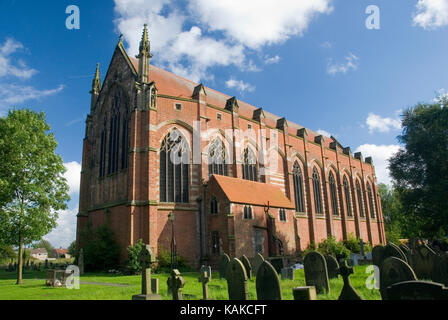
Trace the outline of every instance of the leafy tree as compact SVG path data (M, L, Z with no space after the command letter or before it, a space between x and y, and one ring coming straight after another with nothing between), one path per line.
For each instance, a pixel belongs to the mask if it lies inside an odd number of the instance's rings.
M381 202L383 213L384 223L387 241L392 243L399 244L399 239L403 238L408 237L413 226L409 225L408 224L402 212L402 207L398 191L390 187L385 184L378 184L378 190L381 198Z
M10 245L0 244L0 261L4 261L12 259L15 259L17 256L16 252L14 250L13 246Z
M63 210L67 207L66 202L70 199L68 193L69 188L63 174L65 170L61 156L54 154L57 144L53 134L49 133L50 127L45 121L45 115L41 113L36 113L27 109L21 110L14 109L10 111L6 118L0 118L0 238L7 244L14 245L19 248L18 257L18 265L17 284L22 284L23 246L39 240L55 228L59 210Z
M74 241L69 245L68 250L68 254L72 257L76 257L77 255L76 241Z
M404 148L391 158L389 166L395 189L398 193L402 207L402 213L406 219L407 225L413 227L408 230L409 236L430 238L448 235L448 207L445 202L448 196L448 108L445 99L441 98L437 104L420 104L405 111L402 122L403 132L398 138Z
M54 250L54 248L48 240L45 240L43 239L38 242L34 244L33 243L33 248L36 249L43 248L47 250L48 256L52 255Z
M118 269L119 265L120 249L115 239L115 235L106 224L94 230L89 227L83 232L84 248L84 264L87 271L105 271L113 269Z
M141 238L140 240L132 246L127 247L128 256L127 265L128 270L131 274L135 274L141 272L142 270L139 260L139 255L142 249L145 245L142 240Z

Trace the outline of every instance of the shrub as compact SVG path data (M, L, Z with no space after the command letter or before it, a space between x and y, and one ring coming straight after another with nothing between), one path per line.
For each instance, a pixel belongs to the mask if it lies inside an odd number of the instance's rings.
M171 272L171 253L169 250L165 250L164 248L159 247L157 260L158 260L156 272L158 273L165 272ZM188 265L186 261L182 256L178 255L177 256L177 269L181 272L185 272L192 271L192 270Z
M84 259L84 263L86 271L106 271L119 268L119 247L115 239L114 233L105 225L93 230L88 228L85 236Z
M348 238L343 241L344 246L352 253L354 253L356 254L361 252L361 248L359 239L357 239L353 233L349 233L347 237Z
M339 260L340 259L349 259L350 257L350 251L344 246L342 242L337 242L335 238L336 237L331 236L323 241L318 245L318 251L324 255L331 255L335 257Z
M142 268L139 261L139 255L142 249L145 245L141 238L140 240L132 246L129 246L127 249L128 256L127 265L127 270L130 274L134 274L138 273L142 271Z

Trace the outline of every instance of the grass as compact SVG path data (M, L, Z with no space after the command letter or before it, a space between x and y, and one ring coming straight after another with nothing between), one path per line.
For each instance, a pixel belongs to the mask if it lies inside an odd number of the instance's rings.
M22 285L16 285L16 274L0 270L0 300L130 300L133 295L141 293L141 277L90 273L81 276L81 282L129 285L125 287L117 287L94 284L80 284L80 290L70 290L66 288L50 288L45 286L45 272L25 271L23 276L24 280ZM365 273L366 266L356 266L355 273L351 277L351 283L364 300L381 300L379 290L370 290L366 288L365 283L366 279L369 275ZM202 300L202 285L198 281L198 273L182 273L186 282L183 291L184 300ZM219 273L213 273L213 278L209 285L209 294L211 300L228 300L227 281L219 279ZM281 281L283 300L293 300L292 288L301 286L305 286L304 270L295 270L295 281L287 280ZM318 295L318 300L337 300L343 286L342 278L330 279L330 293ZM152 276L159 279L159 293L163 300L171 300L171 296L167 296L167 286L166 281L169 274L156 274ZM248 281L249 300L256 300L255 278Z

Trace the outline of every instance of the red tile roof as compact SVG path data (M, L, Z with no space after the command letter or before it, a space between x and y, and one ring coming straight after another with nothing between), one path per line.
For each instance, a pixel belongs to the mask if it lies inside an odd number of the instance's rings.
M68 253L68 249L55 249L56 253L61 254L66 254Z
M264 183L250 181L241 179L217 175L213 175L209 181L216 181L216 182L222 190L230 202L234 203L255 205L260 206L265 206L269 203L271 207L280 208L294 209L295 207L287 197L286 197L281 189L272 185Z

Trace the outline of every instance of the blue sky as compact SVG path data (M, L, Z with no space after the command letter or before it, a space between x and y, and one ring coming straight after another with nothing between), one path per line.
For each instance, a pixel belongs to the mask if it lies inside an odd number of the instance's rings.
M120 34L124 35L125 44L130 54L135 54L144 22L149 24L152 50L154 54L152 63L240 99L316 131L335 135L344 146L351 146L353 151L362 151L364 156L373 156L379 181L389 183L386 160L399 148L396 137L400 132L400 111L419 102L429 102L448 88L448 58L448 0L280 0L226 1L194 0L174 1L170 0L58 1L33 1L1 0L0 5L0 115L5 115L11 107L28 107L37 111L44 111L59 144L57 152L62 155L68 169L67 177L72 188L70 209L61 214L58 228L46 237L56 246L67 246L75 237L80 167L85 118L90 109L90 87L96 64L100 63L103 78ZM66 7L74 4L80 9L80 30L66 28ZM370 4L379 8L380 30L367 29L365 11Z

